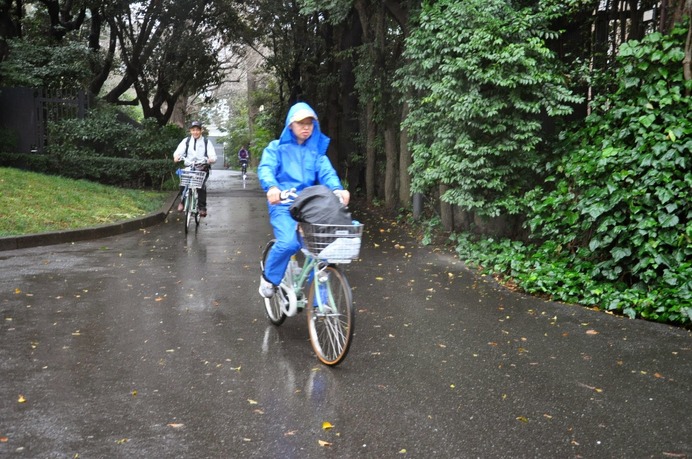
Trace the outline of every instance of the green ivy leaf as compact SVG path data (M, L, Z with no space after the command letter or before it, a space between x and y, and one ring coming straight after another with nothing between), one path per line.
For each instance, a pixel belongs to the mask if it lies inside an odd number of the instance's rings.
M654 122L656 118L654 114L648 114L650 115L646 115L639 118L639 122L645 127L647 128L651 126Z
M679 219L677 215L673 214L659 214L658 219L661 226L661 227L666 228L673 227L679 224Z
M616 247L611 250L611 253L613 257L613 261L618 262L624 258L629 257L632 253L631 249L628 248Z

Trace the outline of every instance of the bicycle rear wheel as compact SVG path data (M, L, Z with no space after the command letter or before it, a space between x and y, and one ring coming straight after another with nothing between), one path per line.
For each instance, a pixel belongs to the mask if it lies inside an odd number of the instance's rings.
M271 298L264 298L265 308L265 312L270 322L277 326L281 325L285 320L287 316L283 312L282 306L288 299L280 287ZM266 259L271 248L276 241L272 240L268 242L263 251L261 261L261 271L263 273Z
M320 272L313 281L308 299L307 314L308 325L311 344L319 360L326 365L333 366L341 363L349 351L355 327L355 314L352 303L351 288L341 269L334 265L330 265ZM317 305L316 296L319 292L323 304L320 309Z

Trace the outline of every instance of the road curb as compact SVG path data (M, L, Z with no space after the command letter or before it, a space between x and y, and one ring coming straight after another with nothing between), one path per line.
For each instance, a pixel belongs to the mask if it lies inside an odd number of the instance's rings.
M171 194L160 210L135 219L90 227L72 230L60 231L18 236L0 237L0 251L5 251L74 242L102 238L126 233L155 225L164 221L175 203L178 195L177 191Z

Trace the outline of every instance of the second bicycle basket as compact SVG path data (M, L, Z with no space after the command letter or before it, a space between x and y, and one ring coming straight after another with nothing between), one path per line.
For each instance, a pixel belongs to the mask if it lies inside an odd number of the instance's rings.
M330 263L349 263L353 260L358 258L361 245L363 230L363 224L342 225L314 224L300 222L301 235L303 240L303 247L314 257L321 260L325 260Z
M181 174L180 186L188 186L192 188L201 188L204 182L206 175L205 171L197 171L183 170Z

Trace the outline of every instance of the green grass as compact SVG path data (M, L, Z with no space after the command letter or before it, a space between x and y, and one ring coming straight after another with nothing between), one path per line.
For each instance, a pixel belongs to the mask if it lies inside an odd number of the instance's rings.
M0 237L22 235L81 228L127 220L145 215L161 208L166 200L170 196L170 192L157 192L123 189L81 180L75 180L46 175L9 168L0 168L0 190L2 190L0 208Z

